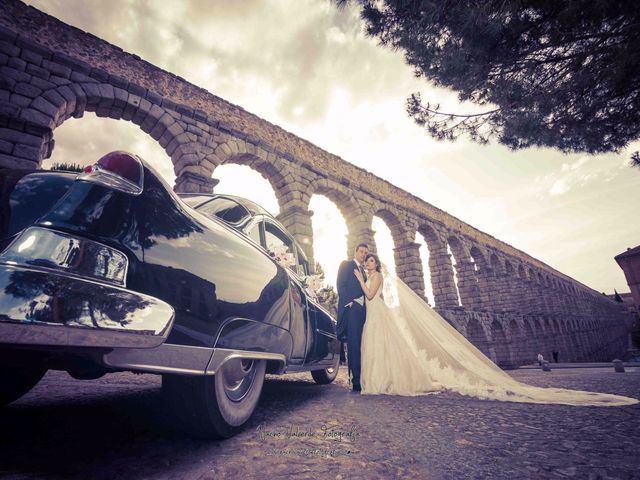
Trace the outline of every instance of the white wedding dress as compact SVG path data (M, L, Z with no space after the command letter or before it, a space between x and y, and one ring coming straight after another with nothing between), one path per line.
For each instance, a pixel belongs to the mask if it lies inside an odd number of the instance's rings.
M385 271L382 283L372 300L366 299L366 316L361 345L361 385L363 394L391 394L411 396L428 394L447 390L478 398L517 402L587 406L618 406L636 404L638 400L618 395L556 388L546 388L531 386L515 380L491 361L443 318L432 309L405 284Z

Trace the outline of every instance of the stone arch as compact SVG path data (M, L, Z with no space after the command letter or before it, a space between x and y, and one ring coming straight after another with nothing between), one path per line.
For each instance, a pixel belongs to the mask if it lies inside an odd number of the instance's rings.
M487 255L476 245L472 245L470 251L470 256L472 257L475 269L475 274L480 291L482 308L486 310L496 310L498 305L497 294L495 290L495 285L494 278L491 266L487 259Z
M501 367L512 367L515 363L512 358L510 346L506 335L504 327L498 319L494 319L491 323L491 329L492 345L495 357L494 362Z
M454 235L449 235L447 241L452 253L455 263L454 267L456 272L458 282L457 286L462 306L471 310L478 310L482 308L482 298L476 275L475 267L466 248L458 237Z
M322 177L318 177L310 182L309 186L303 190L301 202L306 205L309 205L311 196L316 195L324 196L336 205L346 223L348 232L346 257L351 256L356 245L361 242L367 243L374 252L376 250L373 232L371 228L372 216L367 214L345 185L338 184Z
M535 361L538 353L540 353L540 348L538 338L537 330L528 319L524 319L524 323L525 347L523 355L525 359L524 362L527 363Z
M522 328L518 322L515 318L511 318L508 324L508 338L513 342L520 340L523 334Z
M485 254L481 251L479 247L475 245L472 245L469 253L473 260L473 261L476 266L476 271L480 270L484 268L485 269L489 267L489 263L487 262Z
M424 222L417 227L417 234L421 234L427 245L429 255L428 268L433 292L435 307L441 309L457 307L460 306L459 293L452 261L451 256L447 249L447 244L440 236L434 227Z
M217 167L223 165L233 164L246 166L259 173L262 177L268 181L276 196L280 210L280 212L284 212L292 201L302 199L301 191L302 187L295 182L290 167L281 159L275 158L271 161L267 161L254 154L248 153L237 153L226 156L218 157L220 162L214 166ZM215 175L215 168L211 173Z
M408 230L399 219L399 215L391 209L387 207L381 207L373 210L372 217L376 216L382 219L389 229L393 238L394 248L398 248L410 241L409 240L409 235L413 236L413 232L409 232Z
M505 273L509 276L515 276L516 272L516 271L510 260L505 260Z
M99 117L130 121L137 125L159 143L173 163L175 169L198 165L189 155L195 154L197 149L193 146L193 140L187 136L185 129L177 119L181 116L176 112L160 106L120 88L107 83L92 82L70 83L46 90L32 100L28 106L22 109L20 116L21 120L51 132L49 140L43 140L48 146L41 148L37 163L50 156L53 149L53 131L71 117L80 118L87 112L93 112Z
M501 275L505 274L505 267L500 259L496 253L491 253L490 258L490 263L491 267L493 270L494 275Z
M466 330L469 341L488 357L495 361L495 355L491 348L487 333L478 319L473 314L467 323Z

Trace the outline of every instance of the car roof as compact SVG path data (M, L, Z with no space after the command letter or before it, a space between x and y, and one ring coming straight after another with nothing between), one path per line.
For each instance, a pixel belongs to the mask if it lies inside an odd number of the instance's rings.
M275 216L265 209L256 203L243 197L233 195L225 194L217 194L195 193L179 193L178 195L183 198L188 197L206 197L211 199L216 198L228 198L234 200L245 208L254 216L258 214L262 214L275 219Z

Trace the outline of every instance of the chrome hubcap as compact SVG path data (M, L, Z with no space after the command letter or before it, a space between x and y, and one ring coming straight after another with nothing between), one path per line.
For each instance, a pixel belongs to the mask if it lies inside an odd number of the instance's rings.
M238 359L231 359L223 364L219 372L222 376L224 391L227 397L234 402L239 402L243 400L250 390L256 375L256 363L254 360Z

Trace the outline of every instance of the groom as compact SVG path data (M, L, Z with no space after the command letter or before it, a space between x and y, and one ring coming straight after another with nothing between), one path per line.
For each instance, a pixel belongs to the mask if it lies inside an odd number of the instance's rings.
M356 246L353 260L345 260L340 265L337 278L338 303L337 324L337 334L340 341L347 343L349 369L352 374L353 391L361 392L360 378L361 364L361 354L360 350L362 334L366 315L364 299L364 293L354 273L354 269L359 269L366 281L364 266L364 259L368 252L368 244L361 243Z

